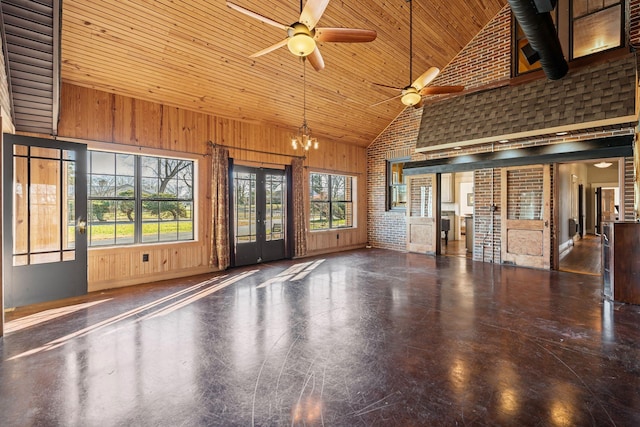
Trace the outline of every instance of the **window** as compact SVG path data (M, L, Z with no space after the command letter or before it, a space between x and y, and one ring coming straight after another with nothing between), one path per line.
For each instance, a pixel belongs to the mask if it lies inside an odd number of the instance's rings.
M622 22L623 10L621 1L617 0L572 0L572 29L573 41L572 58L578 58L602 51L622 46Z
M350 176L310 173L310 228L312 231L317 230L324 230L342 228L354 227L354 205L353 198L355 178Z
M193 184L194 162L189 160L143 156L95 151L89 151L88 206L88 236L89 246L122 245L140 243L149 243L190 240L194 240L193 201Z
M566 56L575 59L587 56L596 53L624 46L623 30L624 20L624 9L622 0L558 0L557 6L550 14L555 24L559 39ZM539 55L532 49L517 20L513 16L513 64L514 76L540 69Z
M400 160L387 161L387 210L404 210L406 206L406 182L403 173L404 162L409 159L402 159Z

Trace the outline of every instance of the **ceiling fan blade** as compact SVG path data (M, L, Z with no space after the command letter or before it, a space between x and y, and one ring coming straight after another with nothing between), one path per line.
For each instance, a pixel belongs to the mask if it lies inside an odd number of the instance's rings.
M253 54L249 57L253 58L261 56L271 52L281 47L285 46L288 42L288 38L285 39L273 45Z
M465 88L464 86L428 86L423 88L420 92L421 95L434 95L443 94L462 92Z
M415 109L420 108L424 105L424 98L421 98L421 99L418 103L413 105L413 106Z
M316 46L313 52L306 57L306 59L308 59L310 63L316 71L320 71L324 69L324 61L320 52L317 46Z
M233 9L246 15L259 20L264 23L286 30L290 27L288 25L284 25L264 16L254 12L232 3L227 1L227 6Z
M373 82L372 84L376 85L377 86L388 88L399 90L401 90L404 88L393 86L387 85Z
M323 14L327 6L328 6L329 0L308 0L305 5L300 15L299 22L307 26L310 30L313 29Z
M372 30L347 28L316 28L315 39L321 42L346 42L351 43L370 42L376 39L377 35L376 31Z
M373 107L387 102L398 98L402 96L402 94L399 94L399 95L389 98L379 102L375 103L369 106L372 107Z
M426 86L432 81L436 78L440 71L437 67L431 67L413 82L411 86L415 88L419 91Z

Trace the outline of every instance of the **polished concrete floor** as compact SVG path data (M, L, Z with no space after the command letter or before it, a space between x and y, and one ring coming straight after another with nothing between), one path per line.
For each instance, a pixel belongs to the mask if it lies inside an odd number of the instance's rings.
M479 263L460 257L435 257L372 249L301 260L277 262L210 275L96 294L57 304L20 309L8 314L8 332L0 343L0 426L233 426L237 425L414 426L493 425L516 426L640 426L640 307L602 301L599 277Z

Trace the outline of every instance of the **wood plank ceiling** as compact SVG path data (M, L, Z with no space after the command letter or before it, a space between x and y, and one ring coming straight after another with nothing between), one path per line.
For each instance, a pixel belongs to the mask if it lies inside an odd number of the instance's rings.
M284 32L228 8L224 0L136 0L64 0L63 5L62 56L62 81L77 85L225 117L296 130L302 123L303 88L303 64L284 47L258 58L248 58L253 53L284 39ZM366 147L404 109L399 99L371 107L375 103L397 94L395 90L376 86L373 82L402 87L409 85L409 4L404 0L332 0L317 26L375 29L378 35L374 42L363 44L326 43L319 45L327 67L318 73L307 63L307 120L314 136ZM507 0L413 0L414 26L413 79L431 66L444 67L505 4ZM286 24L296 22L299 13L300 2L291 0L234 0L236 4Z

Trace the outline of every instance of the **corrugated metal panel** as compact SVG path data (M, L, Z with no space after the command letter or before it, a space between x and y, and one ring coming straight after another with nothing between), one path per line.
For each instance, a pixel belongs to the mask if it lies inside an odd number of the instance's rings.
M60 8L58 0L2 0L0 4L2 13L3 37L5 45L7 66L12 99L12 114L17 131L57 134L57 125L59 76L59 18Z

